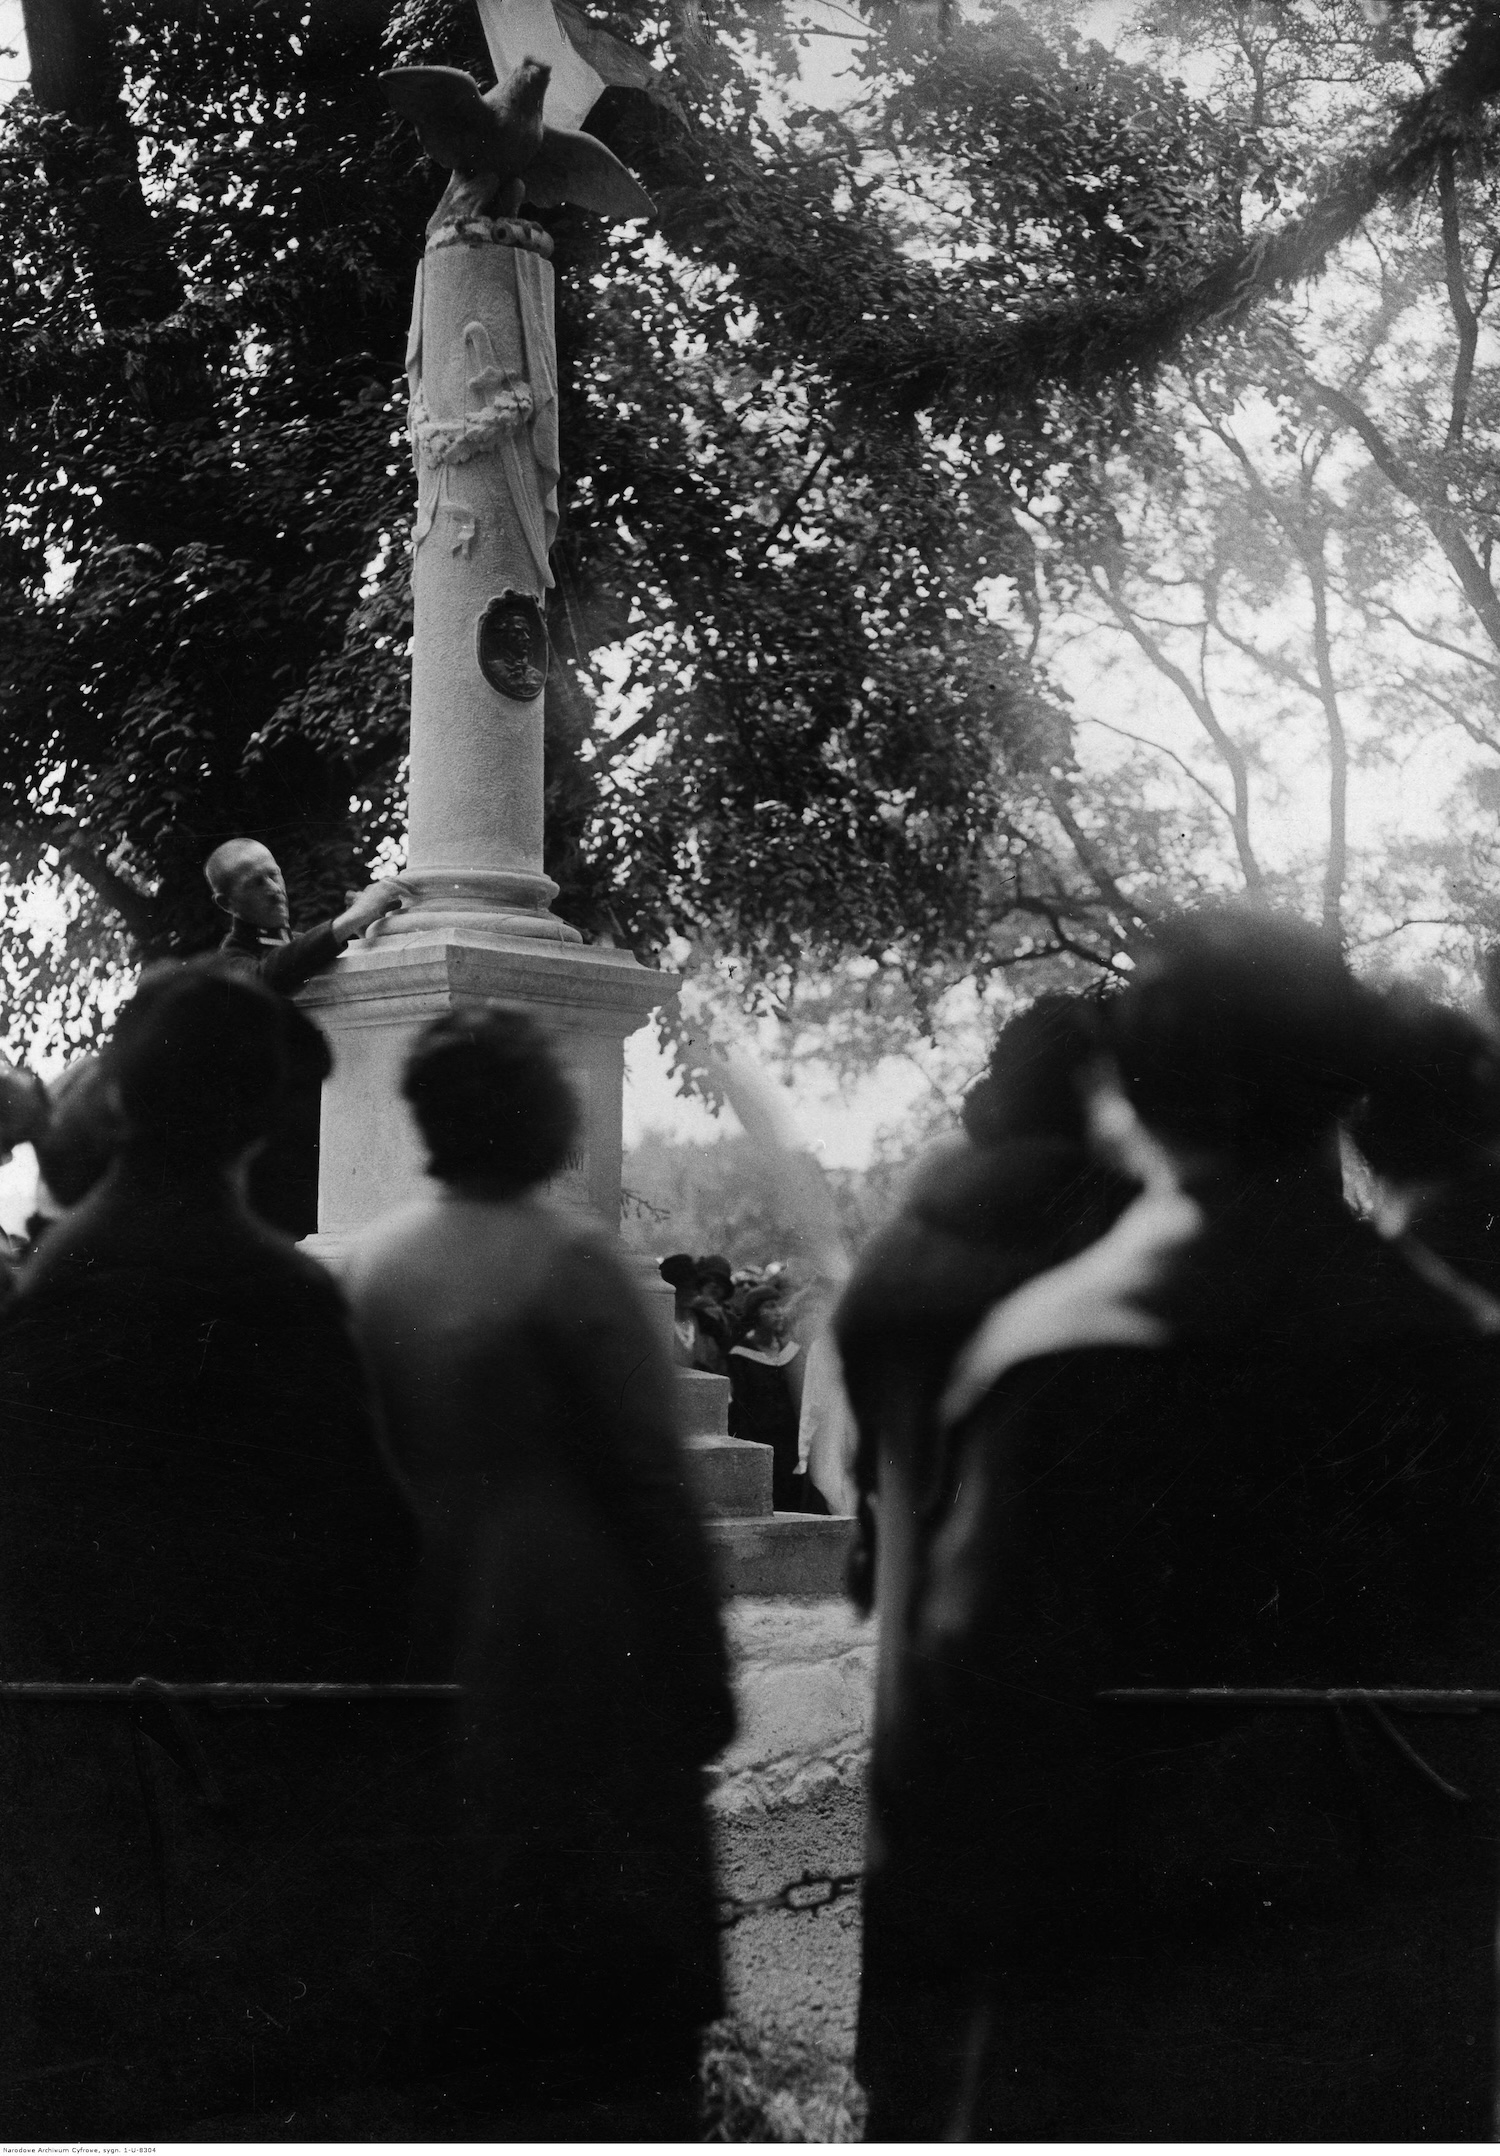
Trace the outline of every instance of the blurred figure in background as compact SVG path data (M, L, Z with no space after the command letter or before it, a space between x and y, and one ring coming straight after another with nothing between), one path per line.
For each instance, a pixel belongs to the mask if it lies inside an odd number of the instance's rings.
M1500 1661L1494 1554L1500 1539L1500 1364L1461 1303L1425 1280L1341 1202L1335 1119L1369 1083L1375 1054L1371 1008L1320 933L1276 917L1205 913L1165 925L1110 1013L1124 1099L1107 1099L1115 1143L1130 1112L1146 1127L1148 1188L1099 1242L1001 1301L960 1355L944 1392L941 1452L879 1681L861 2072L871 2090L871 2138L1461 2140L1487 2135L1493 2102L1495 1851L1500 1832L1500 1721L1285 1701L1289 1688L1487 1685ZM1140 1687L1249 1689L1216 1705L1114 1699Z
M707 1541L687 1493L671 1369L610 1233L583 1225L540 1194L572 1144L578 1110L545 1036L524 1012L478 1007L436 1019L417 1039L403 1080L437 1189L364 1235L349 1272L358 1325L378 1378L394 1454L421 1513L425 1540L424 1641L471 1690L463 1777L474 1842L474 1934L454 1950L450 1987L431 2037L435 2064L482 2064L494 2073L502 2102L535 2105L542 2137L688 2139L696 2133L698 2029L722 2010L712 1877L699 1771L732 1734L733 1712Z
M698 1365L718 1375L729 1375L729 1354L739 1336L737 1319L730 1309L734 1286L732 1270L725 1256L715 1253L698 1257L696 1262L697 1292L693 1308L699 1331L699 1352L705 1359Z
M17 1147L28 1143L35 1144L45 1130L51 1113L48 1092L40 1080L15 1065L0 1052L0 1166L10 1160ZM26 1237L0 1229L0 1307L7 1301L14 1283L14 1268L25 1253Z
M698 1262L688 1253L676 1253L661 1261L657 1271L674 1288L674 1332L678 1365L718 1375L727 1375L725 1340L729 1337L722 1315L723 1307L715 1293L706 1293ZM717 1289L717 1277L710 1275L713 1286Z
M697 1291L697 1269L693 1257L686 1253L675 1253L660 1261L658 1267L659 1276L674 1289L674 1358L679 1367L693 1368L700 1367L696 1359L699 1329L692 1307Z
M759 1285L748 1292L742 1306L739 1337L730 1352L729 1367L732 1389L730 1432L737 1438L772 1448L773 1508L781 1511L802 1510L799 1487L798 1398L790 1373L801 1352L796 1341L789 1339L779 1289L774 1285Z
M1435 1003L1417 991L1397 987L1384 998L1383 1042L1376 1083L1349 1121L1350 1134L1381 1182L1375 1222L1386 1235L1406 1237L1418 1263L1426 1252L1500 1305L1500 1045L1465 1013Z
M852 1518L857 1509L857 1493L852 1471L859 1437L843 1379L842 1363L830 1323L815 1330L807 1348L798 1429L798 1473L806 1477L810 1493L803 1509Z

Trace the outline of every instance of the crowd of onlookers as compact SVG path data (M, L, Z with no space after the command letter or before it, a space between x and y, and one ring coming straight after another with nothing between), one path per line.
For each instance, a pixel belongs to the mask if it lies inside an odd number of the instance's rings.
M478 1007L434 1021L413 1042L403 1090L428 1160L431 1195L384 1220L348 1253L341 1284L253 1211L247 1177L293 1079L299 1013L247 969L214 959L148 969L96 1062L91 1111L9 1075L10 1137L35 1142L51 1199L0 1316L0 1681L25 1685L374 1685L370 1708L194 1714L154 1694L132 1710L136 1762L106 1714L63 1706L5 1729L0 1775L10 1846L0 2068L17 2131L137 2137L203 2124L243 2085L293 2113L335 2090L382 2082L425 2093L429 2133L482 2112L498 2136L683 2138L695 2125L698 2030L723 2006L701 1771L735 1720L710 1554L681 1469L672 1366L612 1235L538 1196L574 1146L578 1108L546 1037L524 1013ZM422 1712L390 1685L461 1685ZM70 2065L84 2028L98 2054L81 2083Z
M1474 1702L1500 1670L1500 1026L1492 1009L1455 1010L1402 985L1378 994L1354 980L1332 940L1275 914L1203 911L1162 922L1109 993L1041 998L1007 1024L964 1110L965 1136L923 1164L898 1215L864 1250L835 1322L859 1434L857 1593L881 1618L858 2052L872 2138L1044 2140L1455 2140L1488 2136L1495 2092L1495 1933L1500 1884L1500 1715Z
M1479 2139L1493 2105L1500 1756L1500 1027L1402 988L1372 993L1319 933L1272 915L1207 912L1163 923L1110 994L1042 997L1004 1026L952 1139L929 1156L806 1346L782 1270L737 1274L722 1256L667 1258L679 1365L729 1378L735 1435L770 1446L777 1508L808 1506L807 1413L816 1356L850 1405L851 1593L880 1616L858 2058L875 2139ZM401 1092L428 1161L429 1193L357 1237L338 1282L256 1211L250 1178L308 1070L303 1016L235 955L148 969L97 1059L53 1088L0 1071L0 1143L35 1143L45 1194L0 1315L0 1677L0 1799L8 1824L0 2073L21 2138L194 2136L242 2077L311 2128L330 2089L376 2084L410 2091L417 2137L691 2138L699 2031L724 2006L702 1773L735 1726L713 1563L679 1447L678 1379L613 1235L545 1196L575 1142L578 1108L544 1031L519 1010L459 1008L416 1033ZM344 1687L273 1713L257 1686Z

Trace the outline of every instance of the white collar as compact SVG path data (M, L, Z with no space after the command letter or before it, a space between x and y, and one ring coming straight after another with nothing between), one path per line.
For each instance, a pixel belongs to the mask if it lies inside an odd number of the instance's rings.
M940 1420L949 1428L970 1413L1002 1375L1024 1361L1083 1347L1160 1347L1169 1339L1168 1325L1147 1306L1148 1293L1160 1282L1177 1252L1199 1232L1204 1217L1198 1203L1177 1188L1157 1188L1139 1197L1104 1236L1069 1261L1035 1277L993 1308L958 1357L940 1405Z
M780 1367L790 1362L799 1352L798 1342L784 1342L775 1352L756 1349L743 1345L736 1345L730 1352L771 1367Z

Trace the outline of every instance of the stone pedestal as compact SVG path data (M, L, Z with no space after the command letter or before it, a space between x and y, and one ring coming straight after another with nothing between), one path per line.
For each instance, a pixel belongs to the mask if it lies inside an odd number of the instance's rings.
M856 1526L853 1518L829 1518L773 1511L773 1455L770 1447L728 1436L729 1379L683 1370L679 1377L692 1480L705 1519L721 1586L726 1595L841 1598Z
M321 1122L318 1255L336 1259L342 1245L380 1215L420 1194L425 1187L420 1140L399 1091L402 1066L414 1033L434 1016L465 1002L521 1003L551 1031L580 1102L583 1129L578 1148L550 1192L615 1228L619 1217L624 1039L675 991L675 981L616 951L495 934L481 940L420 929L421 914L412 914L399 937L380 936L351 947L336 966L310 983L299 1000L329 1036L336 1067L324 1089ZM665 1325L671 1324L671 1291L665 1289Z

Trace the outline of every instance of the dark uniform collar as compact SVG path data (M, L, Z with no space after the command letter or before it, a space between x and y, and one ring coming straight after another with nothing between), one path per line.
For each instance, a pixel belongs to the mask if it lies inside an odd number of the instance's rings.
M280 948L287 938L274 936L263 931L239 916L231 916L231 927L218 948L222 954L243 955L259 958L267 949Z

